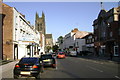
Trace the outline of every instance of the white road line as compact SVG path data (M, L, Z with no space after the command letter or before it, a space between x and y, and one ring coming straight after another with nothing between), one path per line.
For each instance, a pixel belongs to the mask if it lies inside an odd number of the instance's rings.
M114 77L120 79L120 77L116 76Z
M96 61L92 60L82 59L81 60L93 62L93 63L104 64L103 62Z
M101 70L97 69L90 66L85 66L87 67L100 72L104 72Z
M58 70L58 63L56 59L56 70Z

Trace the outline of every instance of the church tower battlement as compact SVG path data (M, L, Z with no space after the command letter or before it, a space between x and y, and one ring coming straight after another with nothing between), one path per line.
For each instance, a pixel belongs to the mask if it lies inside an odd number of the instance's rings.
M45 18L45 16L43 12L42 13L42 17L39 17L38 13L36 12L35 25L35 29L41 33L45 35L46 33Z

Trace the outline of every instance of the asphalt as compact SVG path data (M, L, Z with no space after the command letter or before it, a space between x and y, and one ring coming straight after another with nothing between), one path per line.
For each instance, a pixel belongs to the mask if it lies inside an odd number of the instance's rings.
M101 61L110 62L120 64L120 57L113 57L113 59L111 61L109 57L99 56L100 57L96 56L91 55L93 56L79 56L76 58L82 58L94 60ZM13 60L0 60L0 66L3 65L7 64L11 62L13 62Z

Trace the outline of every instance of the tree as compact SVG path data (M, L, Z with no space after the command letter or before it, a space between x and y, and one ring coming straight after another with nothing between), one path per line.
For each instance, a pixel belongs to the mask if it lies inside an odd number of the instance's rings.
M47 46L46 48L48 53L52 48L51 47L51 46Z
M52 48L53 52L55 52L59 49L58 45L54 45Z
M58 43L61 44L63 43L63 37L61 35L58 39Z

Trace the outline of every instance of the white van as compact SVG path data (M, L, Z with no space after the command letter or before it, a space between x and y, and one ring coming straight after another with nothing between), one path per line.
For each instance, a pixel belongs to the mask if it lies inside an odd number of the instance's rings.
M77 52L75 51L70 51L69 55L72 56L77 56Z

